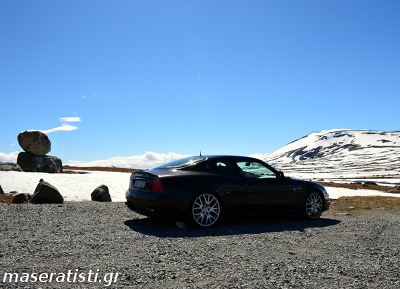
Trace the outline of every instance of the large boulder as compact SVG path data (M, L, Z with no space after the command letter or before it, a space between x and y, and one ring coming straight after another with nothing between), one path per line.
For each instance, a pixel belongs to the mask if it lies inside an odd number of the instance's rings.
M56 203L61 204L65 201L64 200L58 189L41 179L38 184L33 195L30 200L31 203L36 204L49 204Z
M24 151L29 153L41 156L45 155L51 151L51 142L46 134L40 131L23 131L25 132L21 132L18 136L18 141L20 146L22 147Z
M105 185L101 185L95 189L91 194L91 197L92 201L107 202L111 202L111 196L110 196L108 187Z
M21 167L17 164L8 162L0 162L0 171L22 171Z
M57 173L61 173L63 169L62 166L62 161L58 157L52 156L40 156L25 152L22 152L18 154L17 160L17 164L21 167L23 171L28 172L36 172Z

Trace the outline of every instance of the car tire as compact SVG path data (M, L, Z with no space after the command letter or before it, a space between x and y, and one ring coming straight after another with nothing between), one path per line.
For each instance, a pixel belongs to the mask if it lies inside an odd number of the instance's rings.
M222 211L222 206L221 202L217 196L209 192L205 192L198 195L191 203L189 213L191 221L195 226L203 228L210 227L214 226L220 220Z
M307 219L318 219L321 215L324 209L324 202L323 198L320 193L315 192L311 192L313 193L308 194L305 200L304 207L304 214Z

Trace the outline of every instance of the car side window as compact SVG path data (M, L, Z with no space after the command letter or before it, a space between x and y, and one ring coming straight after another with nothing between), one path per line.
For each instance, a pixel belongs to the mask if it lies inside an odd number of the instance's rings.
M211 171L216 173L219 174L233 176L238 176L239 171L235 164L236 163L232 163L224 161L217 161L213 162L207 162L206 169L207 171Z
M250 178L259 178L257 179L266 178L276 178L276 174L267 167L260 163L256 162L247 162L243 161L245 162L237 162L238 167L240 168L242 172L242 176Z

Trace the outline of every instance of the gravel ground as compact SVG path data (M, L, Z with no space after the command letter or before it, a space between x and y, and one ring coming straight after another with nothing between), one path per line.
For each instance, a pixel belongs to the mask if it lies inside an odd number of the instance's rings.
M0 236L0 288L400 288L400 210L378 210L362 216L336 215L326 215L318 221L305 221L294 218L275 217L234 219L224 221L217 227L209 230L179 229L172 223L159 223L131 212L121 203L76 202L59 205L1 205L0 210L2 221ZM5 273L18 273L18 283L4 279ZM47 282L33 282L35 277Z

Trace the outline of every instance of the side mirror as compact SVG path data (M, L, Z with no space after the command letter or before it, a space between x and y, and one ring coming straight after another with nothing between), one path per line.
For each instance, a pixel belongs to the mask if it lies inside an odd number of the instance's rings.
M279 171L277 175L278 180L279 179L281 179L285 178L284 173L281 171Z

